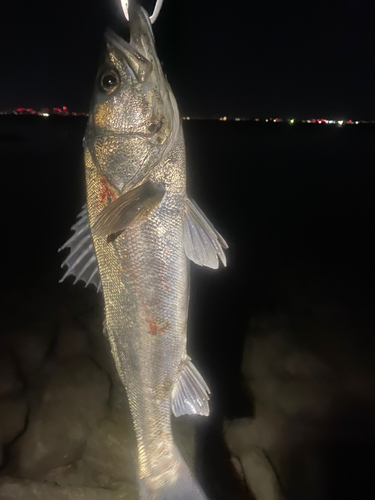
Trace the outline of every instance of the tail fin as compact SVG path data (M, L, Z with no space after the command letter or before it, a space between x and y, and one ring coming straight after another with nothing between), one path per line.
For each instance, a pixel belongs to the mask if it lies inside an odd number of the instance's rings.
M178 464L177 469L173 476L172 480L165 483L157 487L152 487L147 480L140 480L140 500L208 500L206 496L196 480L192 475L188 467L176 449Z

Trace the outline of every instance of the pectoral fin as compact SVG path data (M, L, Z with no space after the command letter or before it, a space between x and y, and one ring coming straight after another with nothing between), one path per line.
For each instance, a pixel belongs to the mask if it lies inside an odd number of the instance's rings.
M202 266L206 266L215 269L219 267L219 258L225 267L226 265L226 257L223 250L228 248L227 244L221 235L220 235L195 202L188 199L186 207L185 228L185 251L188 258L197 264Z
M154 184L148 181L141 185L121 195L102 210L92 228L92 234L99 236L107 236L121 232L131 224L138 223L142 223L149 215L152 211L161 201L165 192L165 188L160 184Z
M78 220L71 228L74 232L73 236L58 250L60 251L66 248L70 248L70 253L62 263L61 267L67 266L68 268L60 281L61 282L68 276L72 274L75 278L74 284L80 280L85 282L86 287L92 283L99 292L101 288L101 283L97 261L93 245L90 227L88 221L87 208L85 204L82 210L78 216Z
M179 375L179 377L172 391L172 396L171 407L173 414L177 417L186 414L191 415L196 414L205 416L209 416L209 406L208 404L210 391L206 383L201 375L192 363L190 358L188 356Z

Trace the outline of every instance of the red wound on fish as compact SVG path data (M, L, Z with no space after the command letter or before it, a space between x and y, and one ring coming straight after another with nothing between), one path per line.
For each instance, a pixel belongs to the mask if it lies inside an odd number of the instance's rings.
M108 200L109 197L112 202L116 197L115 196L115 195L108 186L105 180L101 179L100 181L101 185L101 190L100 203L102 204Z
M149 333L152 335L162 334L163 336L165 333L165 331L153 322L149 320L147 320L147 322L149 329Z
M161 278L159 279L158 284L162 284L163 285L166 292L166 293L170 293L170 288L164 278L165 271L166 267L166 263L164 260L161 265L159 269L160 275L161 273ZM166 257L169 253L171 248L167 247L164 252Z
M166 292L168 293L170 292L170 288L166 282L162 277L158 282L158 284L162 284L164 287Z
M148 325L150 335L158 335L156 334L164 335L170 328L170 323L166 319L160 318L156 318L156 320L155 321L147 320L146 321Z

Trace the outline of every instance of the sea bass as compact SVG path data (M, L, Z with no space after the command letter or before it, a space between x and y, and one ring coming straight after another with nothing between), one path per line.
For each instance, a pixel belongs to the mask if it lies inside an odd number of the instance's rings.
M71 251L63 264L69 266L63 278L71 274L103 292L105 308L105 324L117 370L126 389L137 439L140 500L206 500L205 495L185 464L174 442L171 427L171 411L177 416L185 414L208 415L209 388L186 353L186 339L189 293L189 260L216 269L220 260L226 265L225 251L227 244L196 204L186 197L185 154L183 134L176 101L161 68L155 49L151 25L146 10L132 2L129 21L130 37L129 43L112 32L107 35L105 60L99 71L85 138L85 155L87 202L73 227L74 234L62 248L70 247Z

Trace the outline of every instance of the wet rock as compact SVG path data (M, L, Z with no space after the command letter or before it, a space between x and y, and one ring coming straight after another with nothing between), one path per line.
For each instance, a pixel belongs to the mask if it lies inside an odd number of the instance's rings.
M240 457L250 449L256 446L268 452L278 447L282 442L286 424L285 418L282 414L271 411L259 405L256 412L256 417L252 419L248 418L238 419L230 422L226 422L224 428L226 442L233 456Z
M117 483L123 481L136 482L136 444L131 417L129 412L124 413L118 410L111 413L109 417L105 418L98 422L93 431L88 438L83 452L82 459L85 464L93 470L100 484L106 487L112 487Z
M117 413L129 414L130 410L126 393L126 391L123 385L118 376L117 376L112 385L109 399L109 403L110 412L113 413L119 412Z
M277 474L283 479L284 463L290 448L290 439L285 439L289 434L292 423L300 418L303 423L294 434L304 435L314 432L314 422L327 412L330 404L330 396L335 390L332 374L326 364L312 354L298 347L289 341L286 326L276 320L267 327L258 324L255 332L249 336L245 345L242 367L249 389L255 401L253 418L241 419L226 423L224 427L226 442L231 453L239 462L247 485L257 500L272 500L281 498L278 480L273 467L277 470Z
M4 400L0 400L0 446L9 444L24 428L28 407L27 402L22 399L8 399Z
M51 484L41 482L15 478L5 476L0 478L0 500L137 500L137 488L133 485L124 484L119 490L113 491L101 488L79 487L68 486L64 487L55 486Z
M243 469L241 463L240 459L234 456L230 456L230 461L237 475L241 480L244 483L246 483Z
M255 499L258 500L280 500L282 499L277 478L274 470L263 451L256 447L248 449L241 457L240 460L245 480Z
M15 360L10 351L5 348L0 354L0 398L5 397L18 391L23 387L23 383L19 376L17 366Z
M93 470L88 467L82 460L78 460L78 461L65 466L58 467L49 471L47 475L43 479L47 482L60 486L78 486L99 487L101 486Z
M60 325L57 336L56 344L54 352L57 357L61 358L84 354L88 355L90 351L89 348L89 343L88 332L77 324L78 323L72 321L70 322L65 322Z
M336 390L336 381L329 367L314 355L296 346L288 340L288 335L281 330L259 337L249 336L246 343L243 357L242 370L247 380L250 391L257 402L261 402L267 408L282 412L286 415L295 415L300 412L306 412L317 417L326 413L331 401L331 396Z
M103 314L101 308L96 308L84 314L80 315L77 321L88 333L90 340L90 344L91 348L90 353L92 358L108 373L109 373L112 379L118 381L119 379L112 354L110 344L105 326Z
M323 491L318 484L318 476L323 476L319 468L324 461L324 443L332 439L334 426L331 421L334 408L346 396L347 391L336 365L332 361L329 354L332 350L329 340L327 342L327 354L323 356L326 340L313 348L312 338L294 338L292 330L285 322L285 318L272 318L268 321L264 319L253 325L252 333L247 339L243 357L242 370L254 401L254 413L251 418L227 422L225 426L225 437L230 452L240 463L246 482L256 498L279 498L280 494L278 480L287 497L300 498L302 491L306 500L320 498ZM297 478L294 471L298 470Z
M225 423L224 427L225 439L229 450L232 456L235 460L236 469L241 479L245 481L248 488L252 491L253 495L256 500L273 500L281 498L279 488L277 477L266 456L276 457L278 448L283 441L285 420L282 414L277 415L265 408L260 407L256 413L257 417L254 419L247 418L239 419Z
M93 307L79 315L76 320L91 333L95 336L100 336L103 332L103 327L104 315L102 309L102 307L98 305L97 307Z
M60 360L50 371L50 376L42 392L40 405L32 408L30 415L28 427L24 435L17 442L18 457L17 462L19 474L24 477L38 479L43 477L51 470L59 467L68 465L80 459L87 438L97 422L107 414L107 404L110 384L109 377L92 361L82 356Z
M28 379L42 364L53 341L55 333L54 324L50 322L37 322L30 328L20 329L12 334L12 347L20 370L24 378Z

